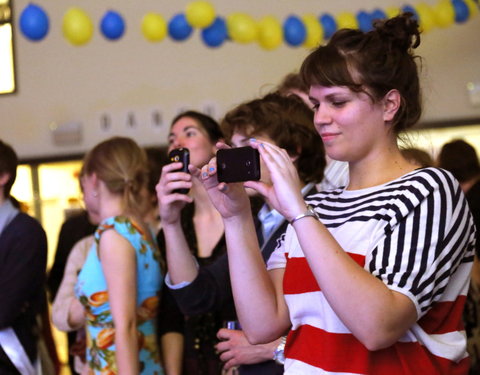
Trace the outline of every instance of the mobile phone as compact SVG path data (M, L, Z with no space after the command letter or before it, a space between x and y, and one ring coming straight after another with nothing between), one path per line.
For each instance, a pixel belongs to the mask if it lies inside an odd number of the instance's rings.
M169 156L169 158L172 163L175 162L182 162L182 167L172 172L176 172L180 171L182 172L189 173L188 168L188 167L190 160L190 154L188 149L186 148L178 148L170 151ZM177 189L172 192L176 193L187 194L189 190L190 189L183 188L181 189Z
M248 146L235 148L218 150L216 155L217 161L217 174L219 182L241 182L254 180L257 181L260 179L260 158L258 150Z

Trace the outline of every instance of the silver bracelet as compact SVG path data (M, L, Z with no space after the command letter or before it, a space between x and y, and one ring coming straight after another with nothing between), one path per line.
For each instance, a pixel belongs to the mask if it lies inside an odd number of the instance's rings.
M293 223L305 217L312 217L320 221L320 219L318 215L313 209L310 205L307 205L307 210L304 212L298 215L290 221L290 224L293 225Z
M273 354L273 359L276 363L280 365L284 365L285 359L284 350L286 342L286 336L282 336L279 344L275 350Z

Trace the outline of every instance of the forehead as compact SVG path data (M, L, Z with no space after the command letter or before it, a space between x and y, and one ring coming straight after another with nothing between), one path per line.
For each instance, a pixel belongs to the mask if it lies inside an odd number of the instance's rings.
M171 126L170 133L176 133L181 132L187 129L188 128L195 128L203 131L204 130L200 123L196 120L190 117L185 116L179 119Z

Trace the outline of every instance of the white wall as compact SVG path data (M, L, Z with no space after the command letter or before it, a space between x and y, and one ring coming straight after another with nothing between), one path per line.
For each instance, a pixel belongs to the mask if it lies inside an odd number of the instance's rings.
M85 151L103 138L116 134L131 135L144 146L164 142L169 120L182 107L201 109L213 103L217 118L235 104L271 89L285 74L298 68L308 51L303 48L282 47L274 51L264 51L257 45L243 45L228 43L215 50L207 48L199 39L198 30L188 41L175 43L168 38L157 44L148 43L139 31L140 20L148 11L160 11L167 20L175 13L183 10L188 1L182 0L161 2L152 0L133 1L125 0L108 1L88 0L36 0L48 13L51 23L50 32L44 40L36 43L26 40L16 29L17 94L0 96L0 138L10 143L22 158L63 155ZM425 91L426 108L424 121L465 118L480 118L480 108L469 105L465 86L468 81L480 81L480 15L464 24L433 30L424 36L419 52L425 59ZM225 16L234 11L243 11L258 18L269 13L281 20L290 14L356 12L362 8L370 10L376 7L403 6L404 0L325 1L311 0L260 0L227 1L211 0L218 13ZM62 37L61 24L63 15L70 6L79 6L89 13L96 26L95 36L86 46L73 47ZM116 9L126 18L127 33L117 42L106 41L98 31L98 21L107 9ZM49 128L51 123L62 124L70 122L80 122L83 130L83 142L74 146L58 146L53 144ZM154 109L162 112L165 124L158 130L151 126L149 118ZM100 129L100 118L105 114L111 116L115 125L109 133ZM126 118L129 111L133 112L137 121L135 133L126 127ZM17 20L29 0L13 0ZM428 0L432 5L438 1Z

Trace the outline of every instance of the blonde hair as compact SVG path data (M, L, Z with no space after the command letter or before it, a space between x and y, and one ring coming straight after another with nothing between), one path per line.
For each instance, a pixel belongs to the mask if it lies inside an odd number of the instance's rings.
M124 137L113 137L98 144L85 156L82 171L83 174L88 175L95 173L100 180L104 182L110 193L123 196L123 203L126 212L141 216L143 204L141 190L146 187L148 177L147 160L145 152L135 141L130 138Z

